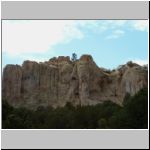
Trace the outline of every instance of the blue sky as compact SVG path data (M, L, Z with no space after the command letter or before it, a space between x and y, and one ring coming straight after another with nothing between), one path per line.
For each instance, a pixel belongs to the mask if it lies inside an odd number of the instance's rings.
M71 56L75 52L79 58L83 54L90 54L93 58L99 67L103 67L108 69L112 69L131 60L139 64L143 65L148 63L148 20L2 20L2 64L3 68L6 64L22 64L24 60L34 60L39 62L48 60L53 57L58 56Z

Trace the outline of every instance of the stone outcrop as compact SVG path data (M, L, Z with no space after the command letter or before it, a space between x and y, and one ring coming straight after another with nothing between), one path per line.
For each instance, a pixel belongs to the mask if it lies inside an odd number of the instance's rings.
M48 61L39 63L32 61L24 61L23 66L15 65L8 65L4 68L3 72L2 87L2 95L3 99L9 101L7 102L15 107L23 106L31 109L35 109L40 106L50 106L54 107L63 106L68 102L70 102L74 105L94 105L109 100L121 105L126 94L128 93L132 95L136 93L141 89L148 86L148 72L147 67L143 67L131 62L121 66L117 69L112 71L107 71L106 69L98 67L93 60L92 56L88 55L83 55L80 59L72 62L69 57L60 56L59 58L54 57Z

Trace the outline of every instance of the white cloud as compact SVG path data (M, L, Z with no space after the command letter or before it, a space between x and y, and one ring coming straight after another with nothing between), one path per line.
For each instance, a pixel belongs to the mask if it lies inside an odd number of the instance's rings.
M123 36L125 33L125 29L127 28L131 28L135 30L143 31L147 31L148 27L148 21L146 20L137 20L133 21L123 20L99 20L101 21L93 20L79 20L81 21L75 20L41 20L35 20L13 21L3 20L2 23L2 51L6 54L12 57L13 56L28 56L31 54L40 54L44 53L48 51L53 51L53 47L58 44L63 43L67 43L74 39L81 39L85 37L86 36L83 31L82 29L85 28L91 31L99 34L103 32L108 31L108 33L113 33L105 37L105 35L104 34L104 38L109 39L116 39Z
M3 52L12 56L28 54L33 53L42 53L47 51L51 49L52 51L52 47L57 44L60 43L68 42L73 39L82 39L84 35L82 33L77 27L77 25L75 21L69 20L70 21L56 20L48 20L42 21L38 20L30 21L8 21L4 20L2 23L3 30L2 35L3 39L2 42L3 48Z
M138 59L134 59L136 60L131 60L134 62L142 66L148 64L148 60L144 59L146 60Z
M37 57L29 55L24 55L26 56L22 57L21 56L22 60L30 60L38 62L43 62L47 61L52 57L48 56L42 57Z
M124 32L123 30L117 30L113 31L111 35L107 36L106 39L116 39L122 36L123 36Z
M131 24L132 27L137 30L142 31L148 31L148 20L135 20L137 21L133 21Z
M129 29L130 29L147 32L148 30L148 20L133 20L135 21L131 20L129 21L127 20L110 20L106 22L104 22L105 30L109 30L110 29L112 30L112 34L107 36L106 39L116 39L122 37L125 33L126 31L124 30Z
M109 20L106 22L106 26L108 24L110 26L114 28L115 27L119 27L124 25L129 21L125 20Z
M111 21L107 21L106 24L108 26L111 28L116 28L114 29L119 28L125 27L128 28L132 28L136 30L143 31L148 31L148 20L109 20Z

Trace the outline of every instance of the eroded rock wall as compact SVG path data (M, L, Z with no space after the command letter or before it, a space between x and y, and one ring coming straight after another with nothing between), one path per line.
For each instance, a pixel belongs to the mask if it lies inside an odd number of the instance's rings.
M33 61L24 61L23 66L15 65L8 65L4 68L3 72L2 87L2 93L3 99L8 101L12 105L16 107L22 106L26 107L30 109L35 109L40 106L54 106L52 107L65 106L66 102L70 102L74 105L94 105L109 100L121 105L126 94L127 93L133 95L143 88L148 86L148 73L147 68L138 65L130 62L113 71L108 72L104 69L98 67L95 63L90 55L83 55L79 60L72 62L68 56L67 57L61 56L57 58L53 58L48 61L42 63L38 63Z

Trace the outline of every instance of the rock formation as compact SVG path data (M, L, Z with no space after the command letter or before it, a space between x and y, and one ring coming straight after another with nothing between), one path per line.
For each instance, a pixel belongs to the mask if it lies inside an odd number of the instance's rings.
M72 62L69 57L61 56L57 58L55 57L46 62L42 62L38 63L33 61L24 61L23 66L15 65L8 65L4 68L3 72L2 87L2 95L3 99L8 101L9 104L15 107L23 106L31 109L35 109L40 106L50 106L54 107L63 106L68 102L70 102L74 105L94 105L109 100L121 105L126 94L128 93L132 95L136 93L141 89L148 86L148 72L147 67L143 67L131 62L121 66L117 70L109 71L103 68L99 68L95 63L90 55L83 55L80 59Z

